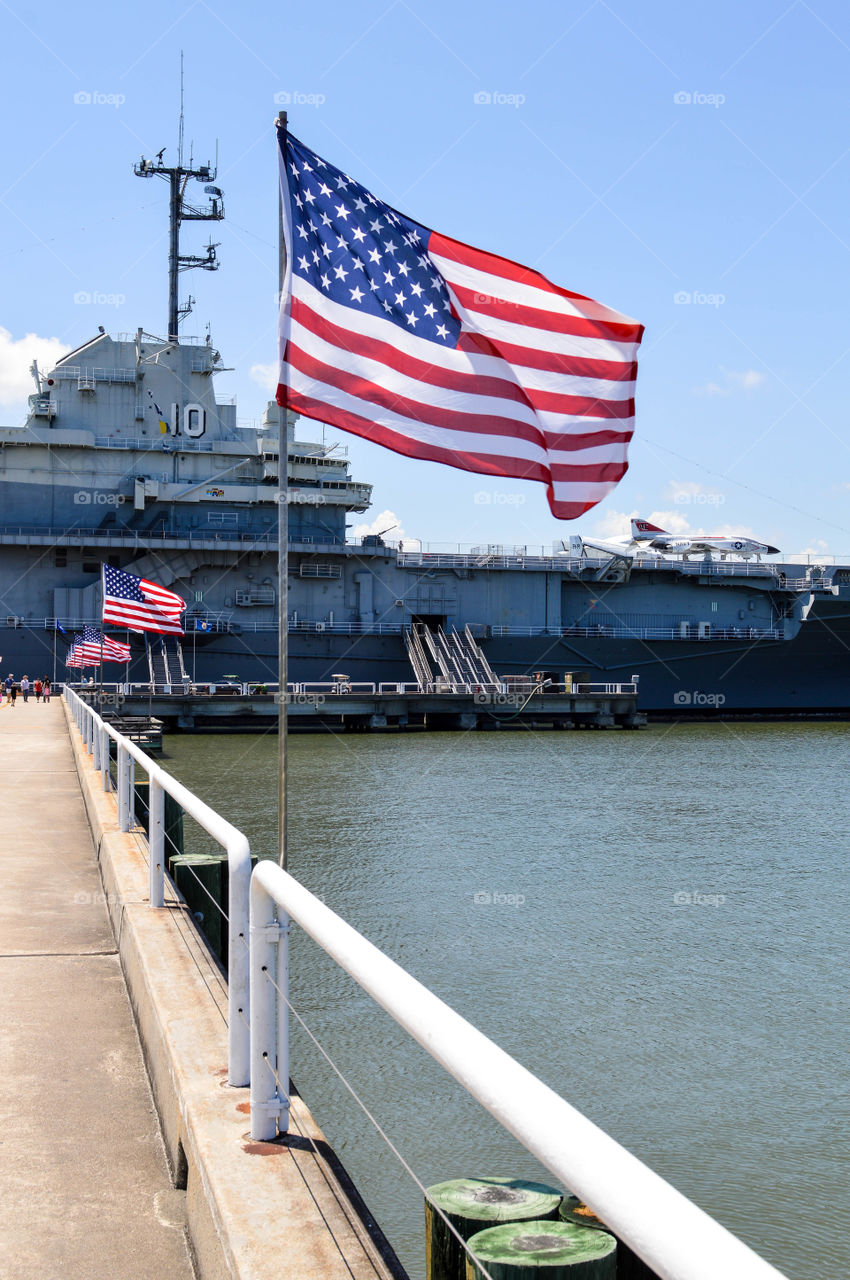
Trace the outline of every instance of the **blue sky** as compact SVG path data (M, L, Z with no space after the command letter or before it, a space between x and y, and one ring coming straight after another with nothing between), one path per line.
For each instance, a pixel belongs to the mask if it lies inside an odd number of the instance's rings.
M213 157L217 137L228 221L214 226L222 270L181 277L198 302L186 331L203 334L206 321L232 372L220 376L217 391L238 396L240 419L259 418L276 349L276 165L272 120L285 94L292 132L392 203L427 225L536 267L557 283L594 297L645 323L630 471L616 491L579 523L555 522L539 484L491 480L400 457L350 437L354 474L375 484L372 519L391 511L407 536L436 542L546 544L571 533L625 533L627 514L639 512L677 530L752 532L786 551L850 556L850 450L845 391L850 371L846 301L850 243L850 140L846 130L850 48L850 11L835 3L669 4L479 0L278 6L152 1L143 7L85 12L57 4L4 6L7 67L0 90L6 128L0 195L0 422L22 422L31 355L78 344L103 324L111 331L165 330L167 187L133 176L132 162L167 145L166 161L176 154L179 54L185 49L186 138L199 162ZM206 226L186 229L184 251L203 247ZM99 304L74 302L80 292L103 296Z

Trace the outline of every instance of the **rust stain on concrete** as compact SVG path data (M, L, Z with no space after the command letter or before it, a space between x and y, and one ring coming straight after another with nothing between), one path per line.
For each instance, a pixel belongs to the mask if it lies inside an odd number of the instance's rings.
M250 1155L267 1156L274 1156L286 1153L286 1147L268 1142L251 1142L244 1143L242 1148L245 1153Z

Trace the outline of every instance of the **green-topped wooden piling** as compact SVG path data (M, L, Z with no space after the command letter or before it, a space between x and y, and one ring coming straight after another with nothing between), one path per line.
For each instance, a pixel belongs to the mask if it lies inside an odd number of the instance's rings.
M228 924L223 913L229 912L228 875L228 859L224 852L209 854L181 854L167 859L169 874L185 900L217 959L226 967L228 952Z
M540 1220L518 1224L506 1224L481 1231L468 1240L468 1247L494 1280L615 1280L617 1243L614 1237L603 1231L579 1226L563 1221ZM482 1280L483 1271L467 1256L465 1280Z
M481 1179L458 1179L436 1184L428 1188L425 1205L426 1223L426 1280L465 1280L466 1255L459 1242L435 1208L440 1209L464 1240L490 1226L532 1220L556 1219L562 1194L552 1187L522 1179L494 1177Z
M616 1267L616 1280L657 1280L656 1274L598 1217L590 1207L577 1197L567 1194L562 1201L559 1211L559 1218L564 1221L596 1230L604 1231L614 1236L617 1242Z

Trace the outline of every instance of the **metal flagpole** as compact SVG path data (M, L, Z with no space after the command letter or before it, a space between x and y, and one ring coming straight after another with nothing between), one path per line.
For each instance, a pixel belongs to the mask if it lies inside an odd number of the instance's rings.
M278 697L279 777L278 799L279 817L278 864L286 870L288 858L287 827L287 706L288 676L288 441L286 396L279 410L279 442L278 459L279 481L278 516L278 608L279 682ZM279 191L279 295L282 306L286 271L286 246L284 234L283 194ZM287 127L287 112L280 111L277 123L279 147L284 147Z
M281 868L286 869L288 860L287 825L287 725L288 661L288 452L287 407L288 397L284 392L279 410L278 455L278 602L279 618L278 633L279 655L278 719L279 757L279 820L278 861ZM277 1117L277 1129L282 1134L289 1129L289 950L289 918L283 910L279 910L281 935L275 964L277 989L283 997L283 1007L279 1010L276 1035L278 1090L280 1107ZM284 226L283 188L279 193L279 290L281 307L289 301L284 298L287 265ZM287 112L280 112L277 120L279 148L285 149L287 126Z
M102 717L103 711L103 619L105 598L104 575L104 566L102 562L101 571L101 609L100 632L100 655L99 678L98 712Z

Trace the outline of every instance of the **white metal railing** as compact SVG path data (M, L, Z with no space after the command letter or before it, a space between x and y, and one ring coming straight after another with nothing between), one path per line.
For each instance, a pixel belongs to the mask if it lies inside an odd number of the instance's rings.
M64 380L85 379L90 382L119 383L135 383L137 374L135 368L127 367L98 367L58 364L52 372L53 379L57 381Z
M149 894L151 908L164 907L164 794L168 793L227 853L229 890L228 971L228 1078L231 1085L244 1088L249 1082L249 964L248 939L251 857L248 839L163 769L135 744L102 719L93 708L66 684L64 694L95 768L101 772L103 789L108 791L111 785L109 740L116 742L117 758L117 792L119 828L128 832L133 824L134 765L138 764L147 773L149 780Z
M254 870L251 881L250 964L251 986L251 1137L268 1141L287 1128L289 1104L288 947L290 916L510 1133L635 1251L662 1280L714 1280L723 1275L739 1280L782 1280L781 1274L476 1029L274 863L263 860Z
M290 917L558 1179L588 1204L664 1280L715 1280L719 1274L739 1280L784 1280L780 1273L611 1138L399 966L273 862L261 861L252 874L248 840L101 718L71 688L64 693L86 747L109 789L109 739L117 743L119 826L128 831L132 816L133 764L141 764L149 778L150 907L164 906L164 792L168 792L228 853L230 874L229 1033L229 1082L234 1085L250 1084L251 1138L265 1141L288 1129L289 1097L288 975Z
M186 452L215 452L215 447L212 441L205 441L183 436L175 443L175 437L161 435L154 438L99 436L95 438L95 448L111 448L132 451Z

